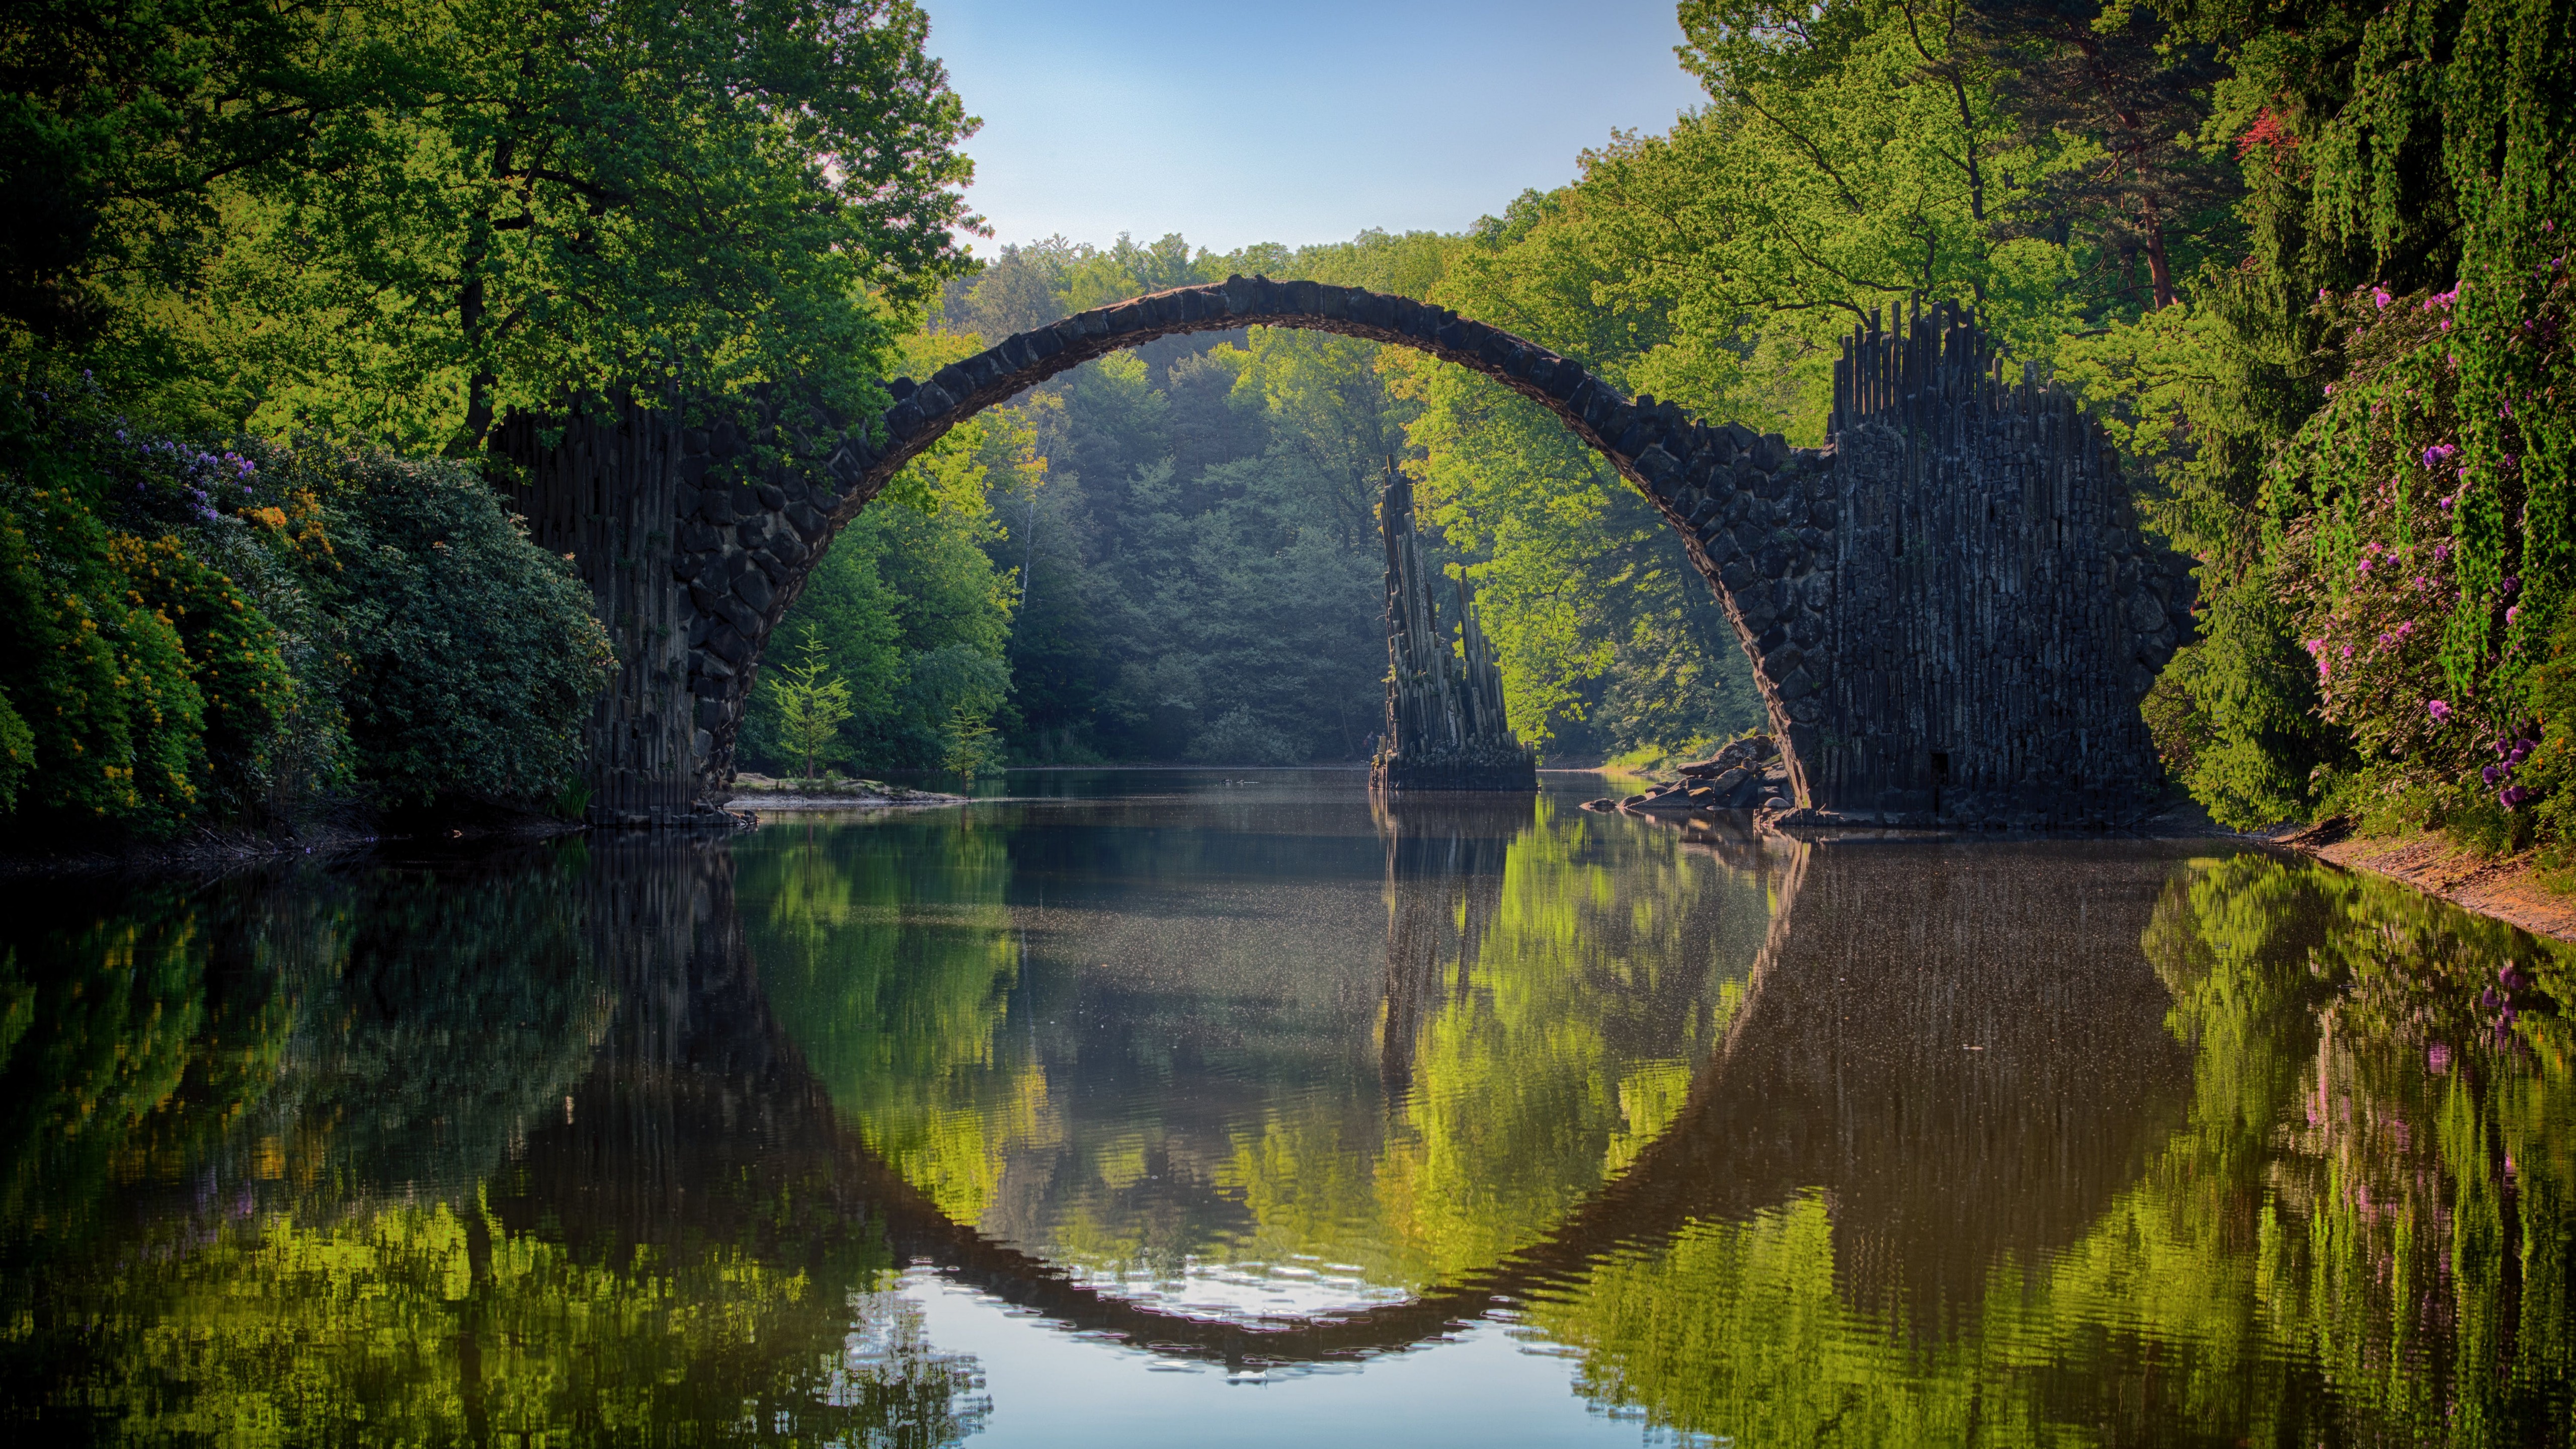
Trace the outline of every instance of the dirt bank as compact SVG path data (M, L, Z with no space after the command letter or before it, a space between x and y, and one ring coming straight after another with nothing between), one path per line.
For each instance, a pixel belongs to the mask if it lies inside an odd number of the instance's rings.
M2260 837L2336 864L2392 878L2473 911L2500 919L2541 937L2576 942L2576 899L2545 889L2538 877L2535 851L2500 858L2477 855L2436 836L2421 833L2371 838L2352 836L2340 821Z

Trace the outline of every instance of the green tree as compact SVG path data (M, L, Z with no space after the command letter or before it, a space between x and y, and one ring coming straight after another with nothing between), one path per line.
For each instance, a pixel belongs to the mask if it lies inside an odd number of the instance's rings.
M816 779L818 758L826 761L844 723L853 715L848 682L828 672L829 665L818 635L809 627L799 641L800 663L779 668L774 688L778 703L782 744L803 766L803 779Z
M172 338L151 316L153 302L197 288L224 251L221 193L332 162L335 134L367 100L388 98L398 70L372 43L345 44L349 26L363 22L364 7L340 2L276 6L252 0L163 0L142 4L64 2L11 8L0 22L0 247L0 328L11 351L34 345L93 353L132 381L167 377L171 359L152 355Z
M252 198L238 260L223 273L208 320L253 384L243 403L262 425L328 423L410 447L472 452L508 411L554 413L582 395L640 388L722 400L760 379L794 379L818 405L852 415L882 400L873 383L892 345L887 310L913 304L959 263L950 228L975 226L956 190L972 169L952 148L974 129L925 46L927 20L908 0L752 0L715 25L677 0L622 0L581 26L527 0L460 0L358 28L366 39L394 46L415 69L411 90L373 109L345 161Z
M961 703L953 707L947 723L947 745L941 761L944 768L971 781L980 773L989 773L999 768L1003 761L1002 745L988 719Z

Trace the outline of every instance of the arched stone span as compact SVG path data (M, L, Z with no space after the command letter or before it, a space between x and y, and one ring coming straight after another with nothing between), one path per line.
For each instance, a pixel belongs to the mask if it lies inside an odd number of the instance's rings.
M1878 823L2102 824L2150 797L2161 776L2135 705L2190 625L2187 562L2149 547L2136 531L2108 444L2066 396L2026 378L2016 387L1973 324L1948 311L1853 335L1838 371L1833 443L1804 451L1736 424L1705 426L1669 402L1634 400L1556 352L1430 304L1356 288L1240 277L1101 307L1014 337L912 384L880 419L833 434L799 433L766 398L755 427L679 428L671 410L607 409L550 435L525 418L502 429L499 447L526 467L523 509L546 545L576 558L598 594L622 667L590 730L595 819L644 825L699 811L731 775L736 738L764 644L830 540L911 460L959 422L1083 362L1163 336L1263 325L1320 330L1416 349L1489 376L1552 413L1657 508L1720 600L1748 656L1800 806Z

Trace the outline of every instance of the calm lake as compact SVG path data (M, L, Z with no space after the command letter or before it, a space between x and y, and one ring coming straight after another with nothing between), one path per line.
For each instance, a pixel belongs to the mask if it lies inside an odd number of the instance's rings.
M1853 838L1804 843L1580 812L1600 780L1566 776L1538 800L1370 802L1359 772L1013 774L1008 798L915 813L784 816L730 839L599 837L507 852L385 854L182 881L0 883L0 1433L17 1443L1073 1445L2565 1444L2576 1410L2576 1087L2561 949L2390 885L2225 842Z

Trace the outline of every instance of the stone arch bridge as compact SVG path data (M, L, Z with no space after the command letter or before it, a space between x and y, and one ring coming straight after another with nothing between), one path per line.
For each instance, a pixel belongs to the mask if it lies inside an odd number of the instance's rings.
M2136 706L2191 625L2190 560L2154 546L2137 530L2109 443L2066 394L2009 368L1970 320L1946 306L1861 327L1844 341L1827 446L1807 451L1733 423L1712 427L1653 397L1628 398L1575 361L1501 330L1412 299L1311 282L1232 277L1223 283L1170 290L1071 316L892 389L897 401L881 418L806 429L777 395L756 399L753 420L690 428L675 409L604 405L570 420L512 419L496 443L523 471L513 500L543 545L573 557L594 591L621 665L588 730L594 819L642 826L702 818L730 776L746 701L768 638L832 539L902 467L959 422L1083 362L1164 336L1262 325L1320 330L1412 348L1480 372L1549 411L1655 505L1721 601L1752 664L1798 803L1824 817L1895 824L2106 825L2140 811L2162 777Z

